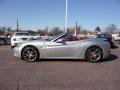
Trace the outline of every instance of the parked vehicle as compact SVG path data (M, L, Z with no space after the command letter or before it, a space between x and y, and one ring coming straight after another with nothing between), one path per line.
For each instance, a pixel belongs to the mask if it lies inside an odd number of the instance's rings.
M114 43L113 42L112 36L109 34L97 34L97 35L96 39L97 38L105 39L103 40L109 42L111 48L115 47Z
M33 34L31 35L33 40L41 39L41 36L38 34Z
M116 35L113 39L116 41L119 41L120 39L120 35Z
M4 45L11 44L10 38L6 37L0 37L0 45Z
M67 34L61 34L59 35L58 35L47 41L43 40L45 41L38 40L30 41L25 43L19 44L14 48L13 49L14 56L19 57L23 60L28 61L30 62L39 60L41 58L68 58L83 59L87 60L91 62L97 62L103 59L103 58L107 58L110 54L110 47L109 43L99 39L94 39L80 40L67 42L63 40L67 37Z
M32 36L27 32L15 32L11 38L11 46L12 48L16 46L17 44L22 43L28 41L32 39Z

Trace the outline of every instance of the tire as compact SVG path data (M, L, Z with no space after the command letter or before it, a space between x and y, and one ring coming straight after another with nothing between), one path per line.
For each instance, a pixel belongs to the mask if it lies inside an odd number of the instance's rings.
M85 56L85 60L86 60L93 63L98 62L101 60L102 60L103 56L103 52L101 48L97 46L93 46L89 48L86 50Z
M38 60L39 58L39 53L37 49L38 48L36 48L33 46L27 46L24 48L23 49L21 53L21 58L26 61L30 62L34 62Z

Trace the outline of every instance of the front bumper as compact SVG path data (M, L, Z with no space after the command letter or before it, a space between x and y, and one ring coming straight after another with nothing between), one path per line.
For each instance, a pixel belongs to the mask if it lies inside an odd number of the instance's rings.
M21 43L24 43L28 41L29 40L22 40L24 41L20 40L22 41L15 41L11 43L11 46L15 47L16 46Z
M14 47L13 50L13 54L16 58L17 57L21 58L21 51L19 47Z

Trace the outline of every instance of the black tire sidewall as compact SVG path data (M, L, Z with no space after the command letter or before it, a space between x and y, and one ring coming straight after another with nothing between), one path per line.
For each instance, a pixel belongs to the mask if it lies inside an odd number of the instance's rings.
M24 47L21 53L21 59L28 62L34 62L38 60L39 58L39 51L37 50L38 49L33 46L27 46L25 47ZM24 59L23 54L23 53L27 47L29 47L35 49L37 52L37 56L35 60L33 61L28 60L30 59Z
M101 61L103 57L103 53L102 49L96 46L95 46L88 48L86 51L85 56L85 60L90 61L88 62L95 63ZM88 51L93 50L91 49L96 49L96 48L100 50L98 51L102 54L101 55L100 59L96 61L92 61L89 59L88 59L87 55Z

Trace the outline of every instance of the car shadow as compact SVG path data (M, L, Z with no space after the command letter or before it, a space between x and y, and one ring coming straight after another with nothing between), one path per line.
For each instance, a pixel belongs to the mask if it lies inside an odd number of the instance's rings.
M51 59L47 58L49 59L40 59L36 62L47 61L55 61L59 62L60 60L60 62L65 61L78 62L82 61L83 62L88 62L86 60L78 59L70 59L72 58L66 59L62 59L58 58L54 59L49 58Z
M100 62L105 62L117 60L118 58L119 57L113 54L112 54L107 58L104 59Z
M117 49L119 47L115 45L116 46L114 46L110 49Z
M36 62L49 61L59 61L57 62L61 61L59 62L64 61L79 62L88 62L88 61L81 59L70 59L72 58L68 59L61 59L57 58L59 59L40 59ZM104 62L113 61L119 58L115 55L113 54L111 54L108 58L104 59L101 61L99 62Z

